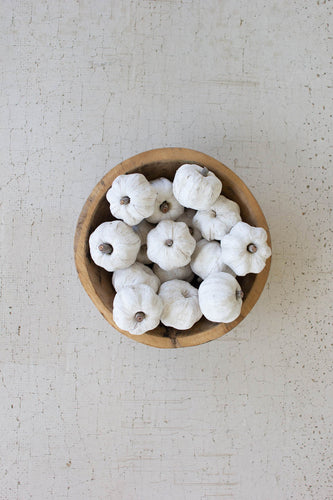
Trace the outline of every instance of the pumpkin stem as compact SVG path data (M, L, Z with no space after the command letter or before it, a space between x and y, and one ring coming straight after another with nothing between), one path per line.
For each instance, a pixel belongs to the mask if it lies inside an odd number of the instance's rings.
M143 244L142 246L141 244L141 249L142 251L146 251L147 249L147 244Z
M257 252L257 246L255 244L251 243L247 246L247 251L251 252L249 253L253 253Z
M240 289L236 291L236 298L239 299L243 299L244 295L244 292Z
M130 203L130 198L127 196L123 196L120 200L120 204L122 205L126 205Z
M99 245L98 248L103 254L111 254L113 251L113 246L107 243L103 243Z
M161 212L165 214L166 213L168 212L170 207L168 202L166 201L164 201L160 206L159 208Z
M194 232L193 227L189 227L189 231L192 236Z
M165 241L165 245L169 247L171 247L173 244L173 240L171 239L169 239Z
M204 166L201 172L201 175L205 177L207 177L207 176L209 172L209 170L205 167Z
M142 322L144 320L145 316L146 316L144 312L140 311L135 314L135 320L138 322Z

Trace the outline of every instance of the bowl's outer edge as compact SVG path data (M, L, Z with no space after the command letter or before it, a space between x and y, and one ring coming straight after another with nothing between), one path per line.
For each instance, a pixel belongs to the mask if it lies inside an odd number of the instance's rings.
M271 263L271 257L267 261L264 270L256 276L250 293L244 300L240 316L234 321L228 324L220 323L205 331L191 335L190 331L175 335L174 329L170 329L169 336L160 336L149 333L138 336L132 335L122 330L114 323L112 313L104 304L96 292L90 280L86 265L87 256L85 250L86 242L89 237L90 222L99 201L105 195L115 178L120 175L149 163L165 161L179 161L183 163L189 162L207 165L208 168L223 169L230 179L242 186L242 190L251 201L251 212L255 211L260 226L266 229L268 236L268 243L271 247L270 232L264 215L258 203L250 191L240 178L231 170L215 158L195 150L183 148L159 148L140 153L122 162L110 170L95 187L88 198L81 211L76 228L74 240L74 252L76 268L81 282L88 295L100 312L113 327L128 337L152 347L165 348L186 347L199 345L218 338L232 329L245 318L258 300L267 280Z

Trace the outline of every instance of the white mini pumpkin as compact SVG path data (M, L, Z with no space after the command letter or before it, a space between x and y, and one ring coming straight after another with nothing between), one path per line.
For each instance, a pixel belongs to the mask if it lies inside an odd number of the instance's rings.
M153 271L159 278L161 283L171 280L175 279L182 280L189 282L194 278L194 274L189 264L185 266L166 271L158 266L158 264L153 264Z
M185 209L184 213L179 217L178 216L177 222L185 222L189 228L190 234L194 237L196 241L198 241L203 238L199 230L195 227L193 222L193 218L196 213L196 211L192 209Z
M150 184L143 174L135 173L134 174L120 175L114 180L111 187L107 192L106 197L110 205L110 210L113 216L124 221L131 226L138 224L145 218L149 217L153 213L157 194L155 190Z
M259 228L251 226L244 222L238 222L231 230L229 234L225 235L221 242L222 254L223 261L239 276L243 276L249 273L259 273L264 269L266 261L271 255L271 250L267 243L267 234L264 228Z
M121 288L115 296L113 303L113 318L116 324L119 328L128 332L134 335L140 335L157 327L159 323L163 308L163 304L162 300L154 291L151 287L145 284Z
M174 194L179 203L185 207L186 207L198 210L204 210L209 209L216 200L221 192L222 188L222 182L216 177L214 173L209 171L206 167L202 167L195 164L184 164L177 169L174 179L173 186Z
M198 290L187 282L180 280L171 280L162 284L160 288L159 295L163 302L163 309L161 317L162 324L181 330L186 330L190 328L203 316L199 306L198 295Z
M169 179L161 177L150 182L151 186L155 189L157 193L157 197L155 201L154 211L152 215L147 218L148 222L156 224L162 220L176 220L184 211L184 207L178 202L174 196L173 191L173 187L172 183Z
M166 221L162 221L153 229L147 234L147 254L151 261L156 263L163 269L167 271L173 269L187 265L190 261L191 257L196 245L196 240L192 237L186 224L182 222L176 222L168 220Z
M197 243L196 247L192 256L190 265L193 272L197 275L203 280L210 274L222 271L226 272L230 270L223 261L222 256L222 252L221 247L219 242L215 241L209 241L202 239Z
M141 243L139 237L130 226L121 221L113 221L109 222L105 222L98 226L89 238L89 245L91 257L95 264L105 269L110 272L120 269L127 268L135 262Z
M193 218L193 224L201 233L204 238L208 240L221 240L225 234L227 234L234 225L241 220L239 205L235 202L222 195L220 195L212 206L207 210L198 211Z
M211 273L201 284L198 291L199 301L200 307L203 314L209 321L228 323L234 321L239 315L241 311L243 294L240 286L235 278L226 272Z
M150 286L156 292L158 291L160 284L160 280L149 267L139 262L136 262L129 267L125 269L117 270L113 273L112 280L112 284L117 293L121 288L128 286L135 286L141 284L145 284Z
M145 220L142 221L142 222L137 225L133 226L133 230L138 234L141 240L141 246L138 253L137 257L137 261L142 263L145 264L150 264L151 262L147 255L147 235L151 229L153 229L154 225L150 224Z

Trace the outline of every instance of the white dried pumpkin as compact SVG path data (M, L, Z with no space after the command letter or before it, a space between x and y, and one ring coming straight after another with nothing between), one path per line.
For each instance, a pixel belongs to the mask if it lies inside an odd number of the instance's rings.
M207 210L201 210L197 212L193 218L193 224L201 233L204 238L208 240L221 240L225 234L227 234L234 225L241 220L239 205L235 202L222 195L220 195L212 206Z
M198 291L199 301L200 307L203 314L209 321L228 323L234 321L239 315L241 311L243 294L240 286L235 278L226 272L211 273L201 284Z
M196 211L192 209L185 209L184 213L179 217L178 216L177 222L185 222L189 228L190 234L194 237L196 241L198 241L203 238L199 230L195 227L193 222L193 218L196 213Z
M112 272L118 269L123 269L128 267L135 262L141 243L139 237L131 227L121 221L113 221L109 222L105 222L98 226L89 238L89 246L91 256L96 265L102 267L108 271Z
M153 229L147 234L147 254L151 261L156 263L163 269L168 271L169 270L189 264L191 257L196 245L196 240L192 237L186 224L182 222L176 222L168 220L166 221L162 221Z
M150 224L145 220L142 221L142 222L137 225L133 226L133 230L138 234L141 240L141 246L138 253L137 257L137 261L144 264L150 264L151 262L147 255L147 235L151 229L153 229L154 225Z
M162 284L160 288L159 295L163 302L163 309L161 317L162 324L181 330L186 330L190 328L203 316L199 306L198 294L198 290L187 282L180 280L171 280Z
M134 174L120 175L114 180L111 187L107 192L106 197L110 205L110 210L113 216L124 221L131 226L138 224L145 218L149 217L153 213L157 194L144 175L135 172Z
M113 318L116 324L119 328L128 332L134 335L140 335L157 327L159 323L163 308L163 304L162 300L154 291L150 286L143 284L121 288L115 296L113 303Z
M267 243L267 233L264 228L259 228L251 226L244 222L238 222L231 230L229 234L225 235L221 242L222 254L223 261L239 276L243 276L249 273L259 273L264 269L266 261L271 255L271 250Z
M152 215L147 218L148 222L156 224L162 220L176 220L184 211L184 207L178 202L174 196L173 191L173 187L172 183L169 179L161 177L150 182L151 186L156 190L157 196L155 202L154 211Z
M197 243L196 247L192 256L190 265L193 272L197 275L203 280L210 274L222 271L225 272L233 272L226 265L223 261L222 256L222 252L221 247L219 242L215 241L209 241L202 239Z
M216 177L214 173L209 171L206 167L202 167L195 164L184 164L177 169L173 183L173 191L176 198L180 204L186 207L198 210L204 210L209 209L216 200L221 192L222 188L222 182Z
M158 291L160 284L160 280L149 267L139 262L136 262L129 267L125 269L117 270L113 273L112 280L112 284L117 293L121 288L128 286L135 286L141 284L145 284L150 286L156 292Z
M159 278L161 283L171 280L175 279L182 280L189 282L194 278L194 274L189 264L185 266L166 271L158 266L158 264L153 264L153 271Z

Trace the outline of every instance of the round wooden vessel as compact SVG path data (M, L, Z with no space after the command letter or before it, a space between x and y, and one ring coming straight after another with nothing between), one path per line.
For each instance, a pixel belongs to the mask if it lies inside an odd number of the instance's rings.
M219 161L203 153L193 150L181 148L163 148L148 151L137 155L122 162L107 173L96 186L83 207L77 224L74 243L75 261L81 283L99 311L112 326L125 335L137 341L154 347L167 348L187 347L202 344L217 338L223 335L231 330L246 317L257 301L265 285L270 268L271 258L267 261L264 270L258 274L249 274L244 277L237 277L244 293L244 299L240 316L231 323L213 323L203 318L188 331L180 331L160 324L157 328L142 335L135 336L119 329L113 320L112 308L115 292L112 285L110 273L94 264L90 256L88 242L89 236L100 223L113 219L106 198L106 193L118 175L138 172L144 174L149 181L159 177L165 177L172 180L178 167L185 163L193 163L205 166L219 177L223 183L222 193L227 197L237 202L240 206L242 220L254 226L265 228L268 234L268 244L271 245L270 236L266 220L256 200L249 190L237 175Z

